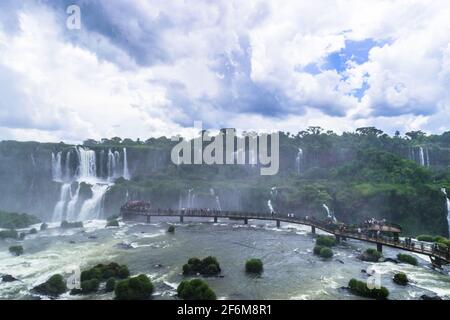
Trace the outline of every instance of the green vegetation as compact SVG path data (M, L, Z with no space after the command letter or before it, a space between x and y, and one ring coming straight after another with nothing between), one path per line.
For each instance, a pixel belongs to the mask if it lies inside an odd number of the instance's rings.
M114 291L116 286L116 282L115 278L112 278L108 279L105 286L105 290L106 292L110 292Z
M382 259L382 254L375 249L371 248L369 248L359 256L360 259L364 261L373 262L378 262L381 257Z
M329 247L335 246L337 242L335 237L334 236L330 236L318 235L316 239L316 245L322 246Z
M99 290L98 289L100 284L100 282L99 280L94 278L89 280L81 281L81 293L84 294L94 293Z
M409 281L407 275L404 273L401 272L394 275L393 280L396 284L404 286L408 284Z
M254 258L252 259L247 260L245 266L246 272L256 274L261 274L263 271L263 262L259 259Z
M19 245L14 245L16 246L10 246L9 248L9 252L14 255L17 256L18 256L22 255L24 251L23 247Z
M417 240L427 242L434 242L434 237L430 235L419 235L418 237L417 235Z
M107 227L119 227L119 222L115 219L111 219L113 220L108 220L106 226Z
M38 233L37 229L33 228L29 231L29 234L37 234Z
M46 223L42 223L40 227L40 230L43 231L47 230L48 226Z
M366 282L360 281L355 279L351 279L348 284L348 286L351 292L356 295L369 298L378 299L385 299L389 296L389 292L387 288L384 287L371 289L368 288Z
M168 228L167 232L170 233L174 233L175 231L175 227L172 225L171 224Z
M183 275L193 275L200 274L204 276L213 276L218 275L221 271L219 263L215 257L210 256L201 260L197 258L189 258L188 263L183 266Z
M81 282L88 280L96 279L102 282L107 280L111 278L125 279L125 278L129 277L130 273L126 265L120 265L114 262L112 262L107 265L99 264L90 269L81 272Z
M124 280L118 282L115 288L115 293L116 299L121 300L142 300L150 298L152 293L154 289L153 285L150 280L146 275L142 274L141 275Z
M397 259L401 262L409 264L416 266L418 265L418 263L417 258L416 258L412 256L407 254L403 254L399 253L397 256Z
M67 291L66 283L64 279L61 275L57 274L51 277L45 282L33 288L33 289L36 293L49 296L56 297L63 293Z
M327 259L332 257L333 256L333 252L330 248L326 247L323 247L320 251L319 255L323 258Z
M179 285L177 291L179 297L185 300L216 300L216 295L212 289L208 285L205 280L199 279L193 279L189 281L187 280L182 281Z
M0 231L0 239L9 239L7 238L14 239L19 239L19 235L16 230L10 229L12 230L4 230Z
M62 220L60 227L63 228L67 229L70 228L81 228L83 227L83 223L81 222L69 222L64 220L63 222Z
M0 228L8 229L12 229L25 228L33 224L40 223L39 219L34 216L23 213L16 213L8 212L0 210Z
M316 245L315 246L313 250L313 253L316 255L320 255L320 251L324 248L324 246Z

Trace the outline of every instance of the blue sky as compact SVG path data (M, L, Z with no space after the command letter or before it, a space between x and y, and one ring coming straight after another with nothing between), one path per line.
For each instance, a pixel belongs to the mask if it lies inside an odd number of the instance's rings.
M297 132L312 124L339 132L352 131L361 126L376 126L388 132L419 130L438 132L450 130L448 123L450 71L450 4L446 1L370 1L274 1L158 1L154 0L114 1L85 0L75 1L23 1L3 0L0 5L0 135L6 139L79 142L87 138L118 136L143 139L154 136L192 133L193 121L202 121L207 128L234 127L244 130L279 130ZM72 4L79 5L81 12L81 30L69 30L66 26L66 8Z

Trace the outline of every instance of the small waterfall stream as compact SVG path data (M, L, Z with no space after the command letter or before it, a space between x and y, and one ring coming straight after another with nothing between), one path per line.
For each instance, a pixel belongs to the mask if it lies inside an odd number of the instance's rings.
M450 236L450 200L447 194L446 189L447 188L441 188L441 190L444 194L446 198L447 215L447 220L448 224L449 234Z

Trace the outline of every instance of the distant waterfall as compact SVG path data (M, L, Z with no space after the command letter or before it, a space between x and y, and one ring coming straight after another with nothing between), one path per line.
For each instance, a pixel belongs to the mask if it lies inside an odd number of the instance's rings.
M418 146L418 147L411 148L410 156L411 160L416 162L417 163L422 166L428 167L430 166L430 162L429 151L427 147Z
M298 152L295 161L297 173L299 175L301 175L302 171L303 167L302 169L303 152L304 151L300 148L298 148Z
M269 209L270 213L275 213L275 212L272 202L272 198L277 195L277 189L276 187L272 187L270 193L270 199L267 201L267 205Z
M217 208L216 209L220 211L222 210L219 196L217 195L216 194L214 189L212 188L210 189L211 195L215 197L216 205Z
M78 181L85 181L94 180L97 178L96 161L96 156L95 151L83 148L83 147L76 148L79 161L78 172Z
M56 205L54 209L52 220L55 221L60 221L63 219L66 207L66 203L70 198L70 192L71 184L62 184L60 195L60 198Z
M68 181L71 179L70 158L71 160L71 150L69 150L66 154L64 169L64 178L67 182Z
M124 179L129 180L130 180L131 177L129 171L128 164L127 153L127 149L125 148L123 148L123 156L124 158L123 163L124 161L123 175Z
M338 220L336 219L334 214L329 208L326 204L322 204L323 208L325 209L327 213L327 217L330 219L331 219L335 222Z
M96 184L92 187L92 191L93 195L92 198L85 201L81 209L78 219L83 221L89 219L97 219L101 218L103 207L102 207L104 195L105 195L110 185L104 184Z
M56 153L56 154L52 152L52 175L53 181L61 182L63 174L62 173L62 151Z
M444 194L446 198L447 215L447 219L449 231L449 236L450 234L450 200L447 194L446 189L447 188L441 188L441 190Z
M195 189L190 189L188 190L187 207L188 209L192 208L194 197L194 195L192 191Z
M81 186L81 184L78 184L77 188L74 194L72 194L72 189L70 192L70 201L68 202L67 209L67 215L66 220L71 221L73 221L77 219L76 211L76 206L78 202L79 198L79 194Z

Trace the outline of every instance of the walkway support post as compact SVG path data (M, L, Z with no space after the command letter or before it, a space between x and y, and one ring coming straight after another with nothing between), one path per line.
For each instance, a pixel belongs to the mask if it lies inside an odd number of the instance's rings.
M180 223L184 223L184 216L182 215L180 215Z
M311 226L311 232L312 234L316 234L316 230L314 226Z
M244 224L247 225L248 223L248 219L246 218L244 218Z
M381 253L382 253L382 244L381 243L377 243L377 251Z
M337 235L335 235L336 241L338 243L342 242L341 241L341 237Z
M217 223L218 222L218 218L216 217L214 217L214 223Z
M280 220L276 220L276 224L277 228L280 228L281 224Z
M150 223L151 219L151 216L149 215L147 215L146 218L147 223Z

